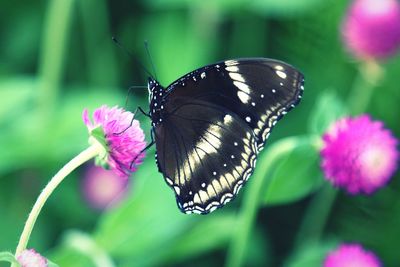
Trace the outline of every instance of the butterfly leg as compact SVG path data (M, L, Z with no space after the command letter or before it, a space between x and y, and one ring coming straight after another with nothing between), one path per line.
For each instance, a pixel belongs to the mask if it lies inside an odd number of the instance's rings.
M127 108L130 97L133 93L132 93L134 89L140 88L141 89L145 89L148 87L146 86L131 86L128 88L128 92L125 100L125 109Z
M130 168L132 168L134 164L134 163L138 157L140 155L147 150L152 146L155 144L154 135L154 131L152 128L150 132L151 142L143 149L142 149L132 161L130 165Z
M114 135L118 135L122 134L132 126L133 122L136 117L136 115L138 112L139 111L143 114L148 117L150 117L150 115L144 111L143 110L141 107L137 107L133 114L131 121L128 127L121 131L122 132L114 133Z

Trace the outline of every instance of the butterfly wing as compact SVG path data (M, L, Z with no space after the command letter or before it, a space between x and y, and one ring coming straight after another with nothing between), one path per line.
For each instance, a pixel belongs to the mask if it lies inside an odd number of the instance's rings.
M257 154L262 148L272 128L279 119L298 103L303 91L303 75L288 64L275 60L258 58L225 61L204 67L189 73L168 86L164 97L165 114L162 123L155 127L155 132L159 169L163 174L168 184L174 189L179 207L184 212L207 213L223 205L234 197L254 170Z
M155 130L158 160L158 165L168 184L174 189L179 207L184 213L208 213L230 201L237 193L251 174L255 166L257 151L255 136L251 128L247 125L236 115L221 107L199 100L191 100L190 103L181 105L177 110L166 118L162 125ZM182 102L189 101L183 98Z

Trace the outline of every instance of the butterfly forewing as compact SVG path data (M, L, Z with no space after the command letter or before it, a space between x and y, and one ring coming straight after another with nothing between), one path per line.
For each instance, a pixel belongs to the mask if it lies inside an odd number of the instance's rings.
M254 170L257 154L262 148L272 128L282 116L299 102L303 91L303 75L286 63L269 59L244 59L226 61L204 67L187 74L170 85L163 91L158 90L163 100L152 99L150 107L154 111L156 104L163 109L152 114L153 127L157 149L158 165L168 184L174 189L179 207L184 212L208 213L221 206L233 198Z

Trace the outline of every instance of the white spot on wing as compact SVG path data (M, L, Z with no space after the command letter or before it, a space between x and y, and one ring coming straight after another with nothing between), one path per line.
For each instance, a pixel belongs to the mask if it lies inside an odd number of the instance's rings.
M227 66L225 69L229 72L238 72L239 68L236 66Z
M204 203L208 198L207 192L203 190L199 190L199 191L198 193L200 198Z
M174 189L177 195L180 195L180 188L178 186L174 186Z
M237 65L239 63L235 60L228 60L224 62L227 66Z
M232 79L237 81L242 82L244 83L245 81L244 77L239 73L234 72L230 72L229 75Z
M172 180L168 177L165 177L166 180L168 184L172 186L173 184Z
M249 95L241 91L238 91L237 94L240 100L243 104L247 104L248 103L250 99Z
M277 70L276 73L280 78L285 79L286 79L287 75L286 73L280 70Z
M242 91L248 94L250 94L251 91L248 85L242 82L238 81L234 81L233 84Z
M224 116L224 124L228 124L232 122L233 119L231 115L228 114Z
M216 210L217 208L217 206L212 206L209 210L210 213Z

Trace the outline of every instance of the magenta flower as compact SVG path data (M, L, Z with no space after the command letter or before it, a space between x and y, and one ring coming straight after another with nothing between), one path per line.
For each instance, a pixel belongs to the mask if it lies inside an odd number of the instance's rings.
M399 156L397 149L398 141L393 136L389 130L383 128L383 123L378 121L372 121L368 115L362 115L355 118L344 118L336 122L323 137L324 144L321 151L322 161L321 165L326 177L333 185L344 189L351 194L371 194L379 188L386 184L396 170Z
M18 255L17 259L21 266L22 267L47 267L48 263L47 259L42 256L33 249L27 249L23 251Z
M85 173L82 183L83 194L88 203L94 208L102 210L103 209L110 208L114 206L120 202L126 195L129 183L129 179L120 176L116 174L112 171L91 165Z
M379 260L375 254L370 251L364 250L362 246L358 244L342 244L335 250L331 252L327 256L324 261L324 267L380 267L382 266Z
M87 127L91 136L90 142L98 142L103 145L105 149L104 154L97 158L102 167L110 168L122 177L127 177L136 170L136 166L140 164L144 157L144 153L140 152L145 148L146 144L143 131L140 127L139 121L133 120L132 122L133 114L115 106L111 108L103 105L101 108L95 110L93 114L93 124L90 120L86 108L83 112L83 120Z
M379 59L386 58L394 54L400 47L400 3L396 0L354 0L349 9L344 19L342 26L342 35L346 46L357 58L366 59Z

